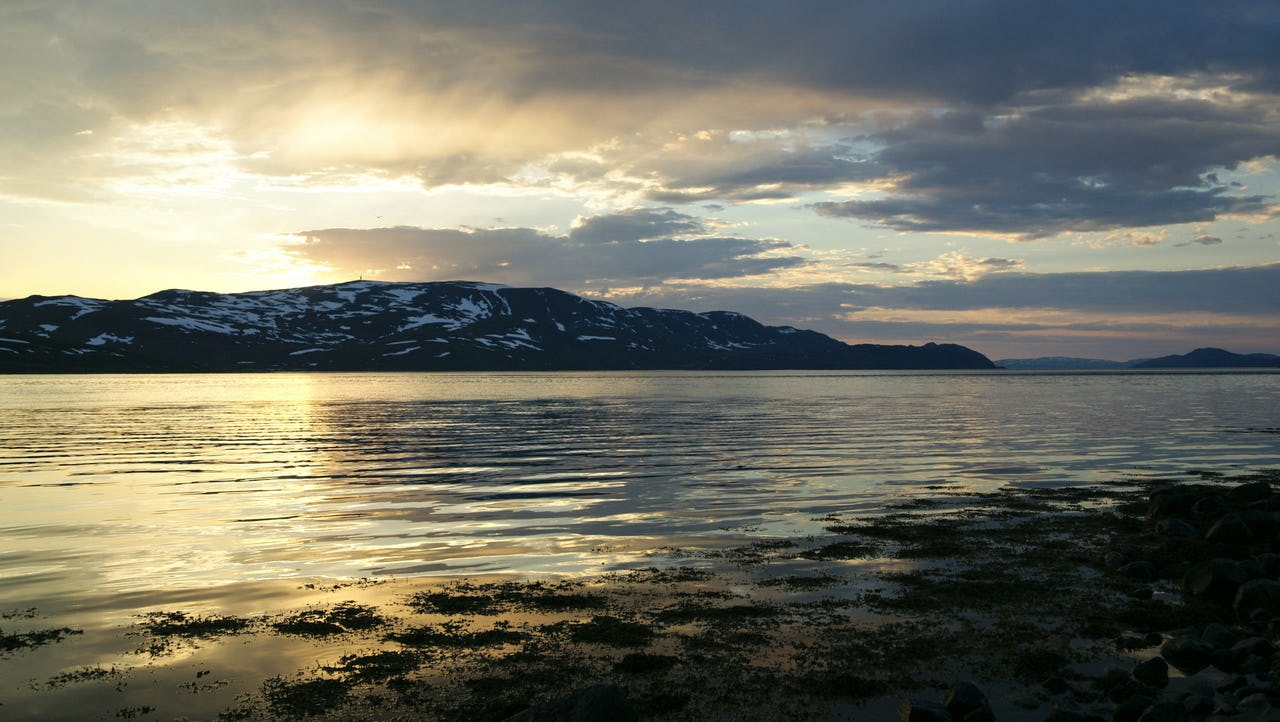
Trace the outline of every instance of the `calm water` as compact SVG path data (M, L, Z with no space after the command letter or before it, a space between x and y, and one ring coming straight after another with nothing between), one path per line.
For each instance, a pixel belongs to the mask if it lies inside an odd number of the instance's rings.
M821 530L813 518L832 512L873 512L885 503L942 484L982 490L1001 486L1085 484L1129 474L1164 474L1199 468L1223 471L1280 464L1280 374L1268 373L701 373L0 376L0 608L72 609L90 604L130 611L158 590L211 588L221 584L295 578L519 572L575 573L654 563L652 552L666 547L705 548L760 536L806 534Z

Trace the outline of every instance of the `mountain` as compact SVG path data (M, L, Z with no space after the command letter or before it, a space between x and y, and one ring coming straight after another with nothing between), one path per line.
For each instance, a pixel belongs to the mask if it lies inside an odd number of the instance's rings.
M998 367L1013 370L1064 370L1109 369L1212 368L1237 368L1280 367L1280 357L1272 354L1259 353L1242 355L1215 348L1201 348L1184 355L1173 355L1150 359L1136 359L1122 362L1105 360L1067 357L1047 357L1023 359L1003 359L995 362Z
M1140 369L1169 368L1280 368L1280 356L1262 353L1246 354L1237 354L1217 348L1198 348L1185 355L1173 355L1156 358L1134 363L1131 367Z
M995 367L985 356L962 346L930 343L923 346L848 345L813 331L766 326L738 313L625 308L547 288L516 288L473 282L398 283L359 281L326 286L231 294L168 290L133 300L111 301L70 296L34 296L0 303L0 373L281 370L565 370L643 369L977 369Z
M997 366L1011 370L1072 370L1095 369L1115 369L1128 367L1128 362L1123 362L1095 359L1068 357L1041 357L1022 359L1005 359L994 362Z

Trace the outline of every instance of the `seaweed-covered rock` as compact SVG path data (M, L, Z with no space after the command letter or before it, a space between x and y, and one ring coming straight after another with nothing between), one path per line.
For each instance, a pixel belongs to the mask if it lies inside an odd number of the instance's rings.
M1248 581L1248 573L1242 565L1230 559L1216 558L1194 565L1185 575L1183 585L1185 592L1194 597L1216 603L1227 604L1231 603L1241 585Z

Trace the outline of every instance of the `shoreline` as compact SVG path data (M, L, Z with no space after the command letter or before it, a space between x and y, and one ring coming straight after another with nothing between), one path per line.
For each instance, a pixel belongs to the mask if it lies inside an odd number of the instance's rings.
M1217 500L1216 510L1249 511L1229 498L1231 488L1253 488L1251 504L1269 514L1280 472L1272 470L1226 476L1196 471L1177 478L1126 479L1087 486L966 493L940 487L876 515L824 517L825 535L799 539L763 539L745 546L684 556L674 566L559 580L368 580L302 587L310 606L253 614L156 609L126 629L86 630L41 626L39 610L12 610L1 621L0 668L30 663L26 691L0 695L0 714L39 719L452 719L553 718L567 704L615 704L643 719L884 719L908 700L917 720L960 683L975 684L994 719L1113 719L1119 706L1194 692L1213 704L1244 702L1216 688L1239 680L1269 705L1268 689L1280 693L1269 653L1217 663L1252 670L1167 669L1163 685L1139 681L1132 670L1158 657L1177 656L1161 646L1220 627L1244 639L1278 640L1270 619L1233 619L1216 588L1211 600L1182 595L1181 580L1194 562L1233 556L1256 566L1259 581L1271 580L1263 555L1276 552L1274 540L1209 540L1178 525L1207 521L1188 504L1157 508L1167 486ZM64 664L56 675L33 675L51 662Z

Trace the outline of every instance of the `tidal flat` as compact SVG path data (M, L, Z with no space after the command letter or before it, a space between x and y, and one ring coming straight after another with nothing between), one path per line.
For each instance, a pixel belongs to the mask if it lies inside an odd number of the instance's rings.
M282 582L245 589L238 607L191 600L155 608L120 626L47 626L39 609L6 610L0 623L0 716L15 719L311 720L560 719L575 705L599 705L646 720L761 719L889 719L937 707L960 682L976 684L990 719L1114 719L1123 706L1176 701L1206 719L1213 707L1269 704L1280 695L1271 649L1279 636L1269 600L1242 612L1219 588L1187 586L1195 570L1211 562L1234 564L1225 584L1277 583L1276 530L1257 527L1275 521L1280 469L1224 475L1203 470L1165 477L1122 478L1093 485L977 492L940 484L875 515L830 515L816 520L826 532L799 538L764 537L732 549L658 549L652 567L596 575ZM1191 637L1208 652L1192 661L1175 644ZM1232 513L1244 519L1244 530L1217 532ZM1228 650L1255 639L1248 653Z

